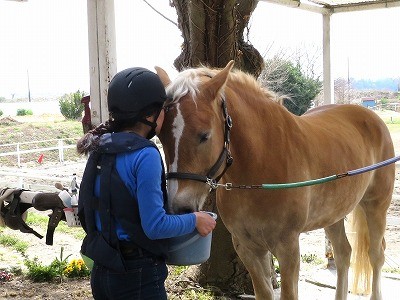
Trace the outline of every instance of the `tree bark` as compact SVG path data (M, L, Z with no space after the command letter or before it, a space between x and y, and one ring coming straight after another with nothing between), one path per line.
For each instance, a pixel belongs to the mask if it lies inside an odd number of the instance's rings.
M181 54L175 59L174 64L178 71L191 67L197 67L201 65L223 69L230 60L235 60L235 67L258 77L264 67L263 57L250 43L244 40L244 34L252 13L257 6L258 0L169 0L176 10L178 18L178 25L184 40ZM221 219L218 219L216 228L213 232L213 238L210 259L199 267L199 284L212 286L230 294L241 293L253 293L253 289L250 276L234 250L230 234L224 225ZM216 208L215 193L211 193L204 209L218 213Z
M213 286L215 290L218 289L223 293L236 294L253 294L253 289L251 279L248 272L234 250L230 233L229 233L221 219L217 219L217 225L213 232L211 252L209 260L200 266L198 275L199 283L203 286ZM204 210L218 213L216 205L215 192L212 192L208 198L204 207Z
M244 41L244 33L247 28L250 17L257 5L258 1L254 0L172 0L172 4L176 9L178 17L178 25L181 31L184 40L181 53L175 60L174 64L178 71L188 67L197 67L202 64L212 67L217 67L222 68L231 60L235 60L235 67L252 74L258 77L264 67L262 55L248 42Z

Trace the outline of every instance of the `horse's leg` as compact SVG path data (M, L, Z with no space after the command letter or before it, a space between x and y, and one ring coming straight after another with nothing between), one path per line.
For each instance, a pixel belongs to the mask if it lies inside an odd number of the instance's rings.
M381 203L370 201L366 201L361 204L361 206L364 210L366 216L369 233L370 240L369 255L370 261L372 268L372 290L371 299L376 300L382 299L380 281L381 283L381 270L385 260L384 251L386 246L385 243L384 235L386 227L386 216L387 210L382 208Z
M279 261L279 265L281 277L281 300L289 299L294 300L298 299L298 285L300 265L299 234L295 233L292 234L286 233L280 242L276 244L273 252Z
M335 262L337 270L337 276L336 293L335 300L342 300L347 299L348 289L348 273L350 264L351 252L351 247L346 235L345 230L344 223L344 218L334 224L324 229L328 238L332 242L335 258Z
M267 249L260 249L256 250L248 248L242 243L232 234L232 238L234 247L238 255L242 261L244 265L249 272L251 277L256 299L264 300L273 300L274 298L273 287L271 281L270 253Z

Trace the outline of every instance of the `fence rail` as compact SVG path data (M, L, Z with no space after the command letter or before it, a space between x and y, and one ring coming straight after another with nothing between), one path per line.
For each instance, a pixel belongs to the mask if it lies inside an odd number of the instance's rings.
M52 139L39 141L35 141L19 143L2 144L0 147L9 148L15 147L15 151L2 152L0 148L0 157L13 156L17 156L17 166L21 168L21 155L31 153L41 153L49 151L58 150L58 154L59 162L64 162L64 149L71 149L76 147L75 142L78 138L67 138L63 139ZM37 148L25 150L21 150L21 146L26 145L32 144L47 143L53 143L54 141L54 146L45 147L41 148ZM63 142L67 140L74 141L74 145L67 145Z

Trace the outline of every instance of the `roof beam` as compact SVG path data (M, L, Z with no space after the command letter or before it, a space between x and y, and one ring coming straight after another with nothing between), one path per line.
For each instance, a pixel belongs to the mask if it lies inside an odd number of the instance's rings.
M372 3L364 4L366 3L351 4L340 6L335 6L332 8L334 13L349 12L360 11L378 9L389 8L400 7L400 1L394 1L390 2L386 2Z
M322 6L303 3L301 1L295 0L260 0L260 1L286 6L292 8L296 8L316 13L324 14L332 14L333 10Z
M323 14L323 15L337 13L358 11L378 9L387 8L400 7L400 0L391 0L379 2L350 3L342 5L323 5L304 3L299 0L259 0L261 1L270 3L280 5L286 6L292 8L297 8L308 11Z

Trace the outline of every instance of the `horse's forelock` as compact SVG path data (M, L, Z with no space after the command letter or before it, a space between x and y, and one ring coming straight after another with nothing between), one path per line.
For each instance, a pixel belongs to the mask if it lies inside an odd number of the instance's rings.
M176 103L184 96L189 94L194 99L199 91L199 87L200 79L197 73L199 73L194 69L189 69L179 73L177 78L174 80L167 86L166 91L167 95L172 99L170 103Z

